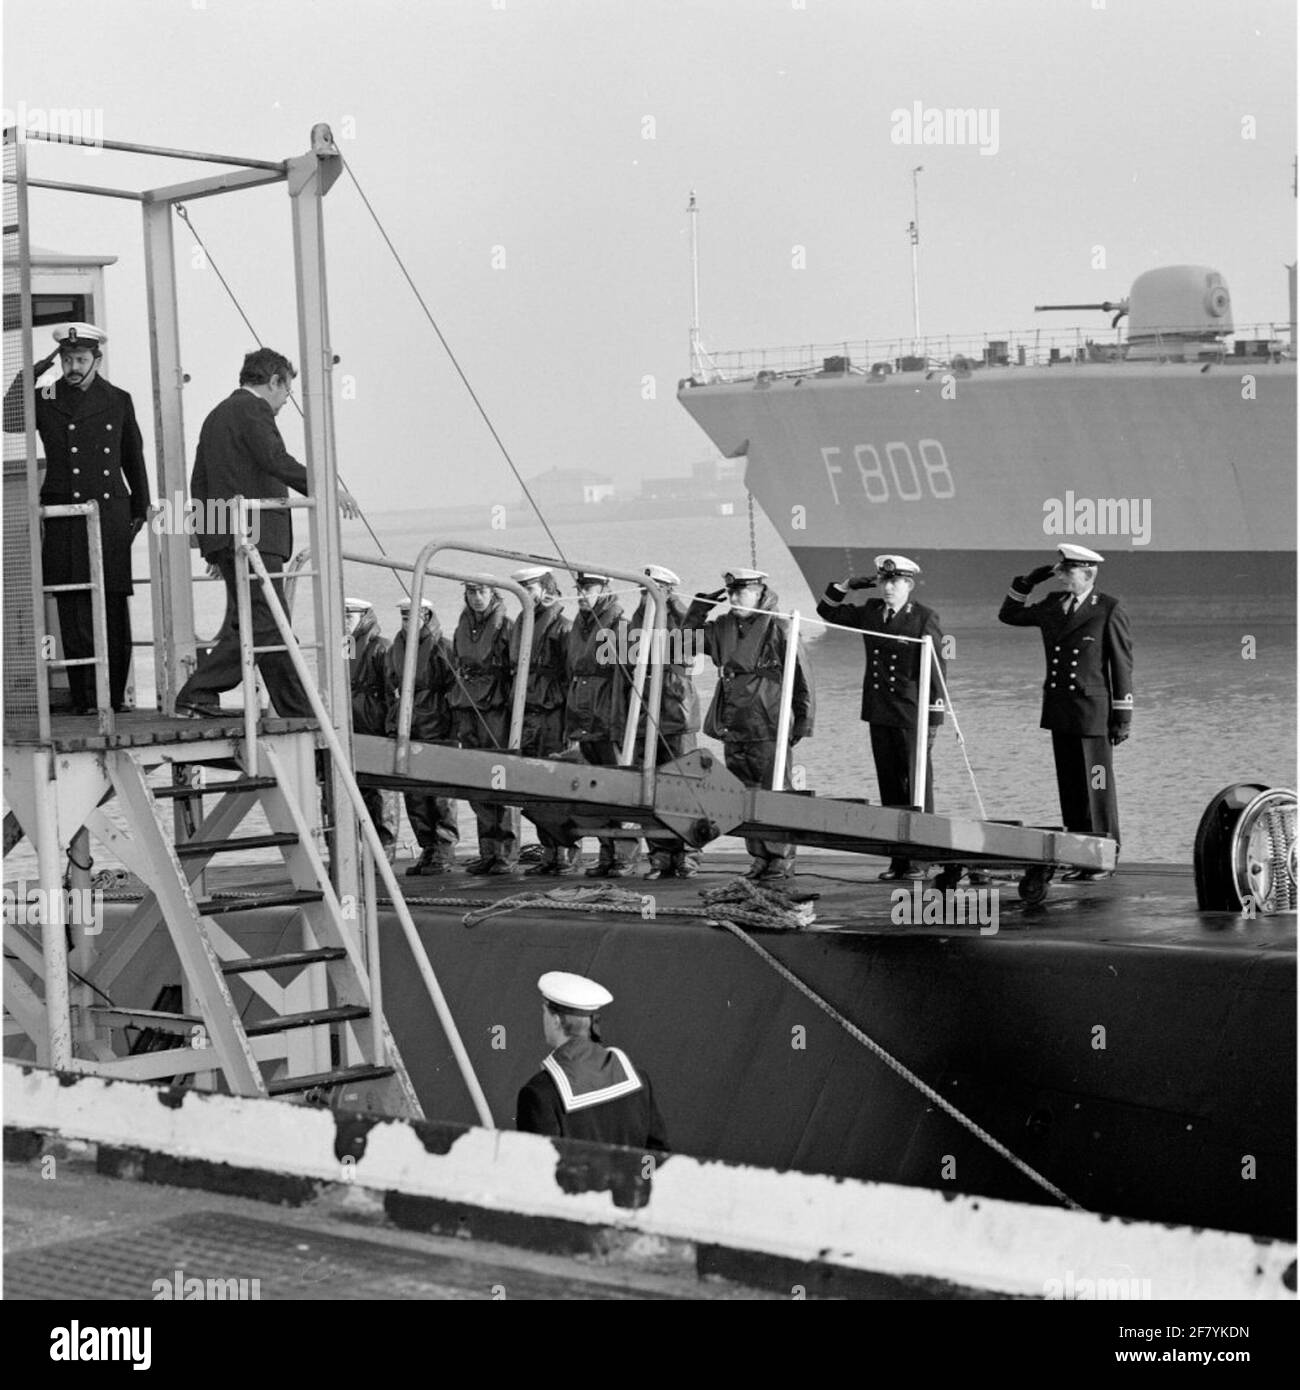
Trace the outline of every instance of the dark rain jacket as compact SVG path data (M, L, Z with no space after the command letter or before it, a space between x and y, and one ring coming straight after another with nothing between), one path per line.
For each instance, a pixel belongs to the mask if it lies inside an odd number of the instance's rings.
M773 616L778 606L777 596L766 584L757 609L746 612L732 608L705 624L704 618L713 606L711 601L697 599L688 610L687 625L703 632L704 650L719 668L719 681L703 727L706 735L726 742L745 743L775 740L777 732L788 628L787 620ZM815 705L811 669L801 640L798 647L792 696L790 734L797 740L813 733Z
M614 596L606 594L599 599L591 611L580 609L574 620L568 637L567 664L570 678L566 706L566 737L579 742L609 740L617 743L622 738L632 675L631 668L618 659L628 653L628 621Z
M476 614L466 606L461 614L451 641L452 660L458 680L453 680L448 691L448 701L452 709L489 711L504 710L510 707L512 665L510 657L512 624L500 595L496 594L483 614Z
M412 740L438 740L450 737L450 711L448 701L448 687L451 682L450 647L441 631L436 614L422 630L417 653L411 731ZM386 720L388 736L396 735L402 674L406 647L406 628L404 623L393 639L388 655L388 707Z
M532 712L562 710L565 704L569 679L568 668L568 643L571 625L558 600L535 608L525 709ZM510 658L512 671L518 665L522 638L522 623L514 622L510 634Z
M664 664L663 688L658 731L665 738L673 738L700 730L700 707L692 673L694 654L704 648L695 644L695 628L687 626L688 606L678 594L668 596L663 658ZM643 598L633 617L631 628L632 634L642 634L638 640L650 641L649 633L642 633L642 626L649 618L651 607L648 598ZM648 667L643 699L648 702L650 685L650 671ZM646 720L644 702L638 735L643 738ZM633 662L635 668L635 651L631 651Z
M377 618L372 609L363 615L352 638L353 652L350 664L350 674L354 733L383 736L387 733L388 716L388 658L390 643L379 631Z

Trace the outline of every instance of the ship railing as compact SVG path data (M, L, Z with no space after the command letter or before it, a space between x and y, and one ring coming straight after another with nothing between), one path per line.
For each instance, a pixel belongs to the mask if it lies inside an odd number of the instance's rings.
M1093 327L1012 330L975 335L842 341L711 353L707 369L701 367L683 384L698 385L786 377L884 377L900 372L952 369L960 371L990 367L1051 366L1056 364L1122 361L1128 353L1128 338L1119 328ZM1224 358L1252 357L1278 359L1294 356L1294 340L1291 323L1266 322L1238 326L1220 342ZM1147 328L1144 337L1160 337L1160 330ZM1176 338L1179 331L1172 326L1167 333Z

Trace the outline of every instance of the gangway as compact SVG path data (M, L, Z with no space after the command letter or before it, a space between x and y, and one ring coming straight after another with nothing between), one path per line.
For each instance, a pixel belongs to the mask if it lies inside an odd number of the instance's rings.
M519 805L564 844L575 844L584 834L613 834L635 828L648 837L676 836L697 849L721 835L732 834L871 855L918 857L941 866L937 887L955 887L966 869L1017 872L1020 896L1031 903L1041 901L1057 868L1112 872L1119 848L1111 838L1006 822L942 816L913 808L871 806L864 801L744 786L713 753L702 749L657 766L652 736L641 738L641 767L631 767L647 669L646 726L657 730L663 680L663 596L658 585L642 573L621 572L601 563L562 559L437 538L423 547L413 566L372 559L371 563L412 572L412 621L434 556L448 549L565 571L594 571L640 584L651 601L635 672L620 767L592 766L566 755L543 759L523 757L517 750L473 750L409 740L415 641L409 630L395 739L356 735L352 743L355 770L371 784L483 802ZM515 696L526 681L528 646L522 645ZM916 785L925 785L923 766Z

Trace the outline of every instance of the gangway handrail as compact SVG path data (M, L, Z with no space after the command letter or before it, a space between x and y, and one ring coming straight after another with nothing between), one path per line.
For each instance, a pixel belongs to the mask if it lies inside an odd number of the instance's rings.
M35 663L39 680L45 683L47 707L49 671L51 667L65 668L73 666L94 665L96 674L96 708L99 733L114 733L115 725L110 686L103 556L98 501L92 500L82 503L39 505L38 519L81 516L86 520L87 544L90 578L87 582L55 585L42 584L42 593L53 593L90 590L94 655L88 658L42 658ZM40 616L43 627L44 612Z
M630 581L644 590L651 597L655 632L666 628L666 600L662 587L645 573L627 572L596 563L584 563L451 540L431 540L421 550L414 566L410 613L398 715L395 772L404 772L409 765L411 720L416 652L418 613L425 575L433 556L442 550L454 550L471 554L478 554L577 573L588 571ZM643 749L641 794L646 805L654 803L656 741L647 735ZM650 702L647 708L647 730L658 727L663 683L663 662L657 658L651 665ZM619 766L629 766L631 758L629 743L634 747L636 721L628 721ZM651 646L658 648L659 642L652 638Z
M512 691L511 719L507 739L507 748L516 750L521 747L532 639L535 619L531 598L523 586L510 579L504 579L481 572L463 572L431 567L425 573L466 583L471 582L508 590L519 600L521 607L520 661L515 670ZM366 556L350 552L341 552L343 562L365 564L413 574L415 567L414 563L394 560L387 557Z
M382 877L418 971L435 1008L482 1125L488 1128L497 1127L449 1008L364 801L349 760L330 718L260 554L245 535L236 539L236 548L243 564L254 571L263 586L263 595L318 722L319 730L333 758L336 772L357 815L357 824L376 868ZM368 972L373 975L381 969L378 959L368 961ZM247 616L241 611L240 622Z

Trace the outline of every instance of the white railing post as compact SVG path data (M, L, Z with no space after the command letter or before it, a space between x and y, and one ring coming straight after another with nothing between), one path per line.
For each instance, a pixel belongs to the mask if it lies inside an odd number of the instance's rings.
M924 635L920 644L920 667L918 679L917 710L917 720L912 778L912 805L919 810L924 810L926 776L927 772L929 713L931 682L931 663L934 657L933 638Z
M258 776L257 730L259 711L256 678L255 634L252 619L251 588L249 565L244 545L251 542L249 507L244 496L236 496L235 503L238 526L238 537L232 537L232 557L235 567L238 630L243 691L246 770L249 776Z
M783 791L792 718L792 697L798 656L799 631L801 619L798 610L793 610L787 627L787 641L782 680L772 784L772 791Z

